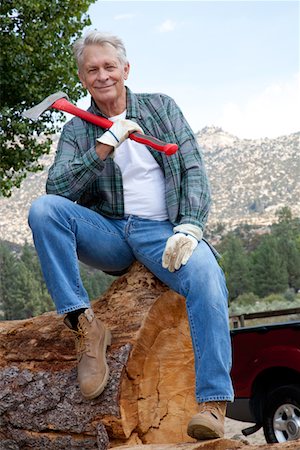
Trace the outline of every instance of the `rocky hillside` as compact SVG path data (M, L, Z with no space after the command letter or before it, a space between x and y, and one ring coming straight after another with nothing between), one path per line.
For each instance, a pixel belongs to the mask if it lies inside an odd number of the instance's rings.
M296 217L300 216L300 132L274 139L262 139L256 140L240 139L225 132L221 128L211 127L202 129L197 135L198 141L204 150L205 160L211 183L213 194L213 204L209 222L210 226L220 222L224 223L230 229L243 222L259 225L271 224L274 219L276 210L284 206L289 206Z
M197 138L203 150L204 155L213 193L213 204L208 226L213 229L218 223L223 223L228 229L245 222L262 226L272 223L277 209L283 206L289 206L295 216L300 216L300 160L299 156L300 144L300 132L274 139L262 139L256 140L240 139L216 127L206 127L197 134ZM21 188L15 190L11 198L0 198L0 239L20 244L26 240L31 241L31 234L27 224L27 212L33 199L44 193L47 171L53 160L56 143L54 141L53 150L49 156L45 156L41 160L45 167L43 172L28 175Z

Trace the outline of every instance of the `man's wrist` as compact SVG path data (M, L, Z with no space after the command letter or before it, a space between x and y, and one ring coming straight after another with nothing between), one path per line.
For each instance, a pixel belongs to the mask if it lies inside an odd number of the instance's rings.
M96 145L96 152L98 156L101 160L104 160L113 152L114 148L115 147L106 144L97 142Z
M179 225L178 225L173 228L173 232L176 233L183 233L187 235L190 235L196 239L200 242L203 236L203 232L201 228L193 224L185 224L187 223Z

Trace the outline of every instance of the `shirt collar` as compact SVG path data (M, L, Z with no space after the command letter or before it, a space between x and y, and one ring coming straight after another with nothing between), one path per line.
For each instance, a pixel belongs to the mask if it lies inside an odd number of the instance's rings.
M138 100L135 94L126 86L126 108L127 112L126 117L131 118L141 118L141 113L139 105ZM108 117L102 113L97 106L93 98L91 100L91 105L88 111L96 115L101 116Z
M127 87L126 86L127 94L127 106L126 104L127 112L127 117L132 118L136 117L137 118L142 118L138 100L136 95Z

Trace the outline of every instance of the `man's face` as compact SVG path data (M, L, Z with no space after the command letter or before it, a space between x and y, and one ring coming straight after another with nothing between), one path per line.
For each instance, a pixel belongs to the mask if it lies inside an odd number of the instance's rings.
M118 58L116 49L112 46L108 44L103 46L97 45L90 45L86 47L83 53L83 62L79 70L79 77L83 85L89 92L95 101L97 105L102 106L113 104L125 95L125 90L124 81L127 79L129 71L129 64L122 65L122 64Z

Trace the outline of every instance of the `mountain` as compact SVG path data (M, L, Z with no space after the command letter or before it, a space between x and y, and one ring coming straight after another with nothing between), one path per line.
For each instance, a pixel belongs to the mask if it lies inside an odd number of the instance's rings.
M267 138L254 140L246 139L240 139L215 127L206 127L197 134L198 141L204 150L205 161L211 182L213 196L213 204L209 222L211 226L219 221L223 223L230 229L243 222L262 226L270 224L274 220L276 211L283 206L290 207L295 217L300 217L300 132L272 139Z
M229 230L242 223L254 224L261 227L271 224L275 219L275 213L279 208L286 206L290 207L294 216L300 217L300 160L299 156L300 144L300 132L272 139L267 138L254 140L248 139L240 139L216 127L206 127L196 134L197 140L202 148L207 170L211 185L213 202L208 224L208 228L212 229L221 223ZM27 224L27 215L31 202L45 192L45 184L47 176L47 171L53 161L57 140L55 136L51 153L40 160L45 168L42 172L29 174L20 189L15 189L10 198L0 198L0 239L20 244L32 241L30 230Z

